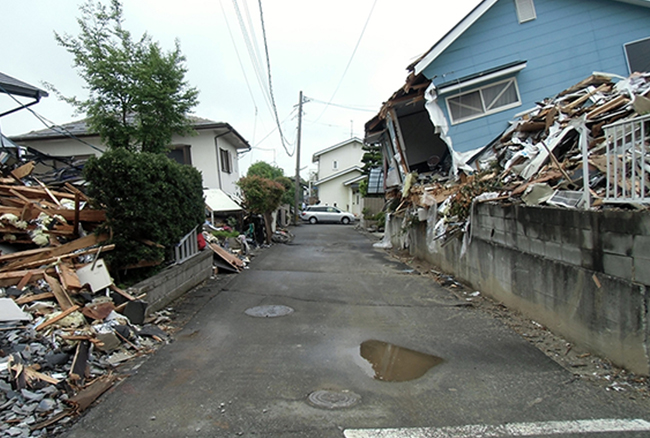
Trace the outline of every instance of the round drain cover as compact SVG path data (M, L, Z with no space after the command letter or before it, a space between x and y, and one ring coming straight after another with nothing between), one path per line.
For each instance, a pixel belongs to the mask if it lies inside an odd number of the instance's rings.
M290 307L282 305L264 305L250 308L245 311L245 314L254 317L264 318L279 317L291 314L295 310Z
M351 391L337 391L319 390L311 393L308 397L309 402L316 407L328 409L335 409L351 407L361 400L361 396Z

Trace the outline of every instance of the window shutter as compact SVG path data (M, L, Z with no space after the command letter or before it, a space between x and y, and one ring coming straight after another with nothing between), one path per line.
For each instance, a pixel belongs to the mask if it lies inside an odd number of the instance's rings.
M536 13L534 4L534 0L515 0L515 2L519 23L523 23L529 21L536 20Z

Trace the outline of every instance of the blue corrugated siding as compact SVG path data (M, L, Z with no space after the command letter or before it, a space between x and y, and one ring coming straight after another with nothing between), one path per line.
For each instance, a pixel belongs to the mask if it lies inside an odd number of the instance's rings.
M522 102L520 107L478 119L450 126L449 134L457 151L466 151L483 146L501 133L515 114L535 106L535 102L556 94L585 78L595 71L614 73L624 76L628 75L623 44L650 36L650 9L609 0L534 0L538 19L519 25L513 0L500 0L422 72L437 84L450 81L517 60L528 60L527 67L517 75L517 79ZM443 110L448 111L442 95L439 102Z

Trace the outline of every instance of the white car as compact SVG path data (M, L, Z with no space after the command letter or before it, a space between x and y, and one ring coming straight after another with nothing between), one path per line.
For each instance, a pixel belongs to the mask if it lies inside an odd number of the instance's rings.
M321 222L325 223L325 222L349 224L355 221L354 215L348 212L344 212L336 207L328 206L322 206L314 205L306 207L304 211L302 211L300 216L302 220L314 224Z

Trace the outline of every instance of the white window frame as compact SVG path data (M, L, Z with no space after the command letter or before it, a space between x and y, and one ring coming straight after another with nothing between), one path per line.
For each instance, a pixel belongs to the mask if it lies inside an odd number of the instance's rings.
M520 106L522 105L521 98L518 87L517 81L515 77L512 77L504 80L492 83L463 92L445 98L448 114L452 125L455 125L487 116ZM494 108L486 109L481 90L495 86L504 83L513 83L517 97L517 101L506 105ZM451 110L450 100L454 99L461 96L477 92L478 91L481 98L481 102L483 109L482 113L460 119L455 119ZM505 92L506 87L504 87Z
M530 21L536 20L536 12L534 2L534 0L515 0L515 3L518 20L520 24Z

